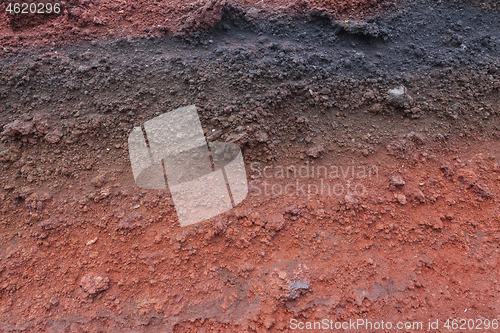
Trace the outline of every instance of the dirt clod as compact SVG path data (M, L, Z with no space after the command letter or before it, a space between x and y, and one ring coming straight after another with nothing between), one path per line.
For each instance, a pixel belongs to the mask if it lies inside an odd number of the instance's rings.
M325 152L325 146L323 145L319 145L310 148L306 150L306 154L311 157L316 158L318 158L322 156Z
M391 177L390 181L390 185L397 187L403 187L406 183L403 178L404 177L398 176L394 176L396 177Z
M80 286L81 286L83 290L92 296L94 296L103 291L107 290L109 287L109 283L110 281L108 277L98 275L91 273L89 273L82 278L80 282Z

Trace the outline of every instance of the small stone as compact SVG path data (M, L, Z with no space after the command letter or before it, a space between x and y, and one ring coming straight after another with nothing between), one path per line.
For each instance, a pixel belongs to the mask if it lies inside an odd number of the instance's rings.
M219 220L214 225L215 232L219 235L224 233L227 228L227 227L223 221Z
M109 278L100 276L90 273L83 277L80 282L80 285L84 291L93 296L99 293L108 289L109 287Z
M269 230L279 231L280 230L284 227L285 223L285 219L284 219L282 214L274 214L276 215L272 215L266 219L266 223L267 221L265 228Z
M415 189L412 194L413 194L413 197L421 203L424 203L426 200L426 198L422 191L419 189Z
M390 185L397 187L401 187L405 185L406 183L401 176L395 176L390 179Z
M464 169L461 169L457 170L457 175L459 180L463 183L469 187L470 187L476 182L477 178L477 176L472 170L463 168Z
M69 328L69 332L72 333L83 333L84 331L79 324L75 323L72 323Z
M33 120L32 121L36 128L39 133L45 134L49 132L50 128L51 127L49 122L50 118L51 117L47 114L38 114L38 113L33 116Z
M421 145L425 144L425 136L421 133L416 133L413 131L411 131L407 136L407 138L419 145Z
M377 103L371 106L373 107L370 108L370 112L376 113L377 114L382 112L383 110L383 108L381 104Z
M448 166L449 165L443 164L440 168L443 173L446 177L450 177L454 175L454 171Z
M394 196L401 205L405 205L407 202L406 196L403 194L394 194Z
M214 130L207 136L207 140L209 141L213 141L219 138L223 133L221 130L217 129L215 130Z
M52 144L58 143L62 137L63 135L63 133L58 129L56 129L46 134L45 137L46 141Z
M88 246L93 245L98 239L98 237L97 237L93 239L88 241L86 244Z
M412 100L412 98L407 94L407 90L405 86L400 86L400 87L389 90L387 94L387 99L388 103L392 105L397 107L408 108Z
M434 221L433 219L433 223L432 228L435 229L442 229L443 225L443 224L442 220L438 217L435 217Z
M120 220L118 224L118 228L121 229L126 229L130 230L135 228L139 226L139 220L140 220L142 216L139 214L137 214L132 217L127 217Z
M103 173L98 175L91 180L91 184L95 187L97 188L101 187L105 184L107 183L107 173Z
M299 124L307 123L308 121L306 120L308 119L303 116L299 116L296 121Z
M324 145L321 144L321 145L313 147L310 148L306 150L306 154L311 157L315 158L319 158L325 151L325 149Z
M45 220L40 223L40 226L44 229L48 230L57 228L62 225L61 224L60 222L52 218Z
M245 137L245 133L241 133L237 134L236 133L232 133L226 138L226 142L231 142L235 143L241 140Z
M22 121L20 120L16 120L4 126L4 131L0 134L3 136L14 136L19 134L22 135L27 135L32 133L33 131L33 122L29 121L29 122Z

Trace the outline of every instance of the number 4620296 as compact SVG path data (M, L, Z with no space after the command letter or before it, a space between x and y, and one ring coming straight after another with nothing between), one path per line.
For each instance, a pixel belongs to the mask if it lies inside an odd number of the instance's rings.
M48 3L8 3L6 10L8 13L13 15L16 14L53 14L51 13L59 14L61 11L60 3L54 3L56 4Z

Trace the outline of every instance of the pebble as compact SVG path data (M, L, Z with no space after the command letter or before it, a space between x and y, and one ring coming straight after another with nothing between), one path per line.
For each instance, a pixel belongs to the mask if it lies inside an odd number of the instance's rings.
M312 147L306 150L306 154L311 157L315 158L319 158L325 151L325 148L322 144L314 147Z
M266 219L266 223L265 228L269 230L279 231L280 230L285 226L285 219L284 219L282 214L275 214L270 216Z
M62 225L61 224L60 222L52 218L45 220L40 223L40 226L44 229L48 230L57 228Z
M108 277L105 277L90 273L81 278L80 285L84 291L93 296L99 293L108 289L109 287L109 283L110 281Z
M400 176L395 176L390 179L390 185L397 187L401 187L405 185L406 183L402 177Z
M407 202L406 196L403 194L402 194L396 193L398 194L394 194L394 196L396 199L401 205L405 205Z
M408 108L409 107L412 100L412 97L408 95L406 86L401 86L396 88L392 89L387 92L387 100L389 104L398 107L404 108Z
M50 132L45 135L45 140L50 143L53 144L54 144L58 143L61 139L63 135L63 133L58 129L56 129Z

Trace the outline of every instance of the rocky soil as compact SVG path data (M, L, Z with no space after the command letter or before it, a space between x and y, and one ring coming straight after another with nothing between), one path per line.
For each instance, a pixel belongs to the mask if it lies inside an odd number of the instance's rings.
M23 20L0 20L0 109L0 332L270 332L290 330L290 319L303 321L364 319L409 322L469 318L498 319L498 294L500 159L500 18L496 2L420 1L403 2L367 1L275 3L225 2L171 3L69 3L66 14L29 26ZM174 108L196 103L207 140L236 142L243 151L251 191L239 207L211 220L181 228L169 193L139 189L133 182L126 139L133 127ZM301 168L310 172L303 177L292 172Z

